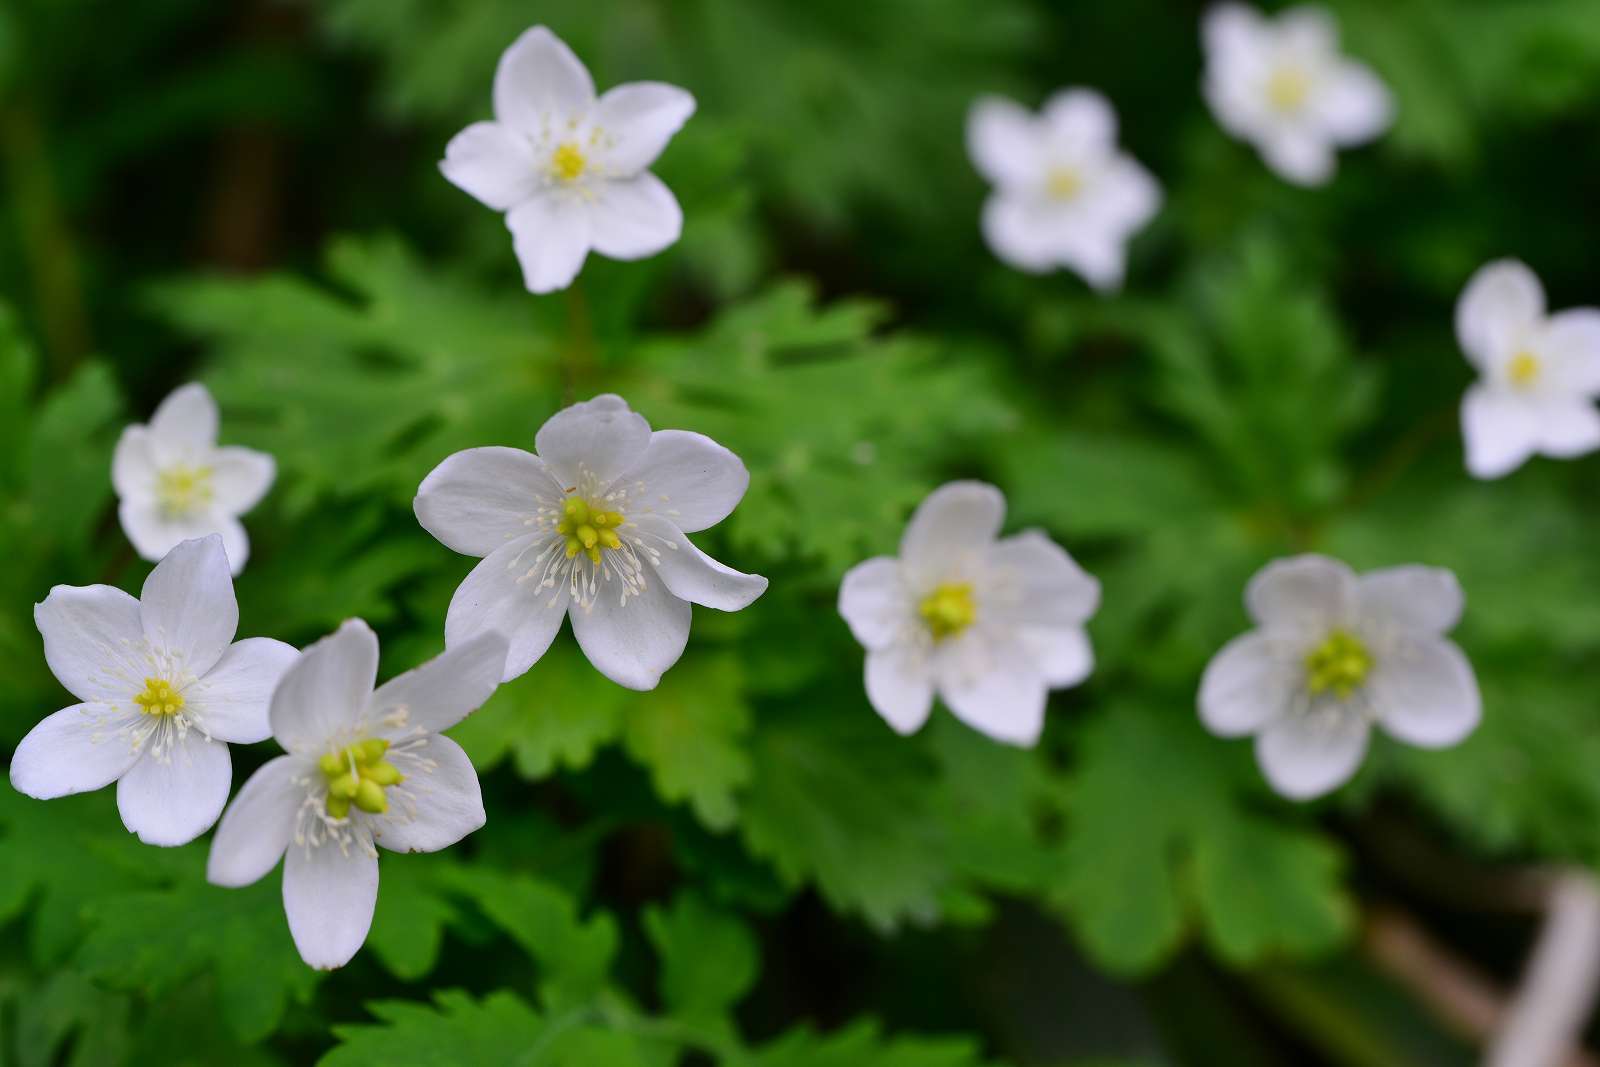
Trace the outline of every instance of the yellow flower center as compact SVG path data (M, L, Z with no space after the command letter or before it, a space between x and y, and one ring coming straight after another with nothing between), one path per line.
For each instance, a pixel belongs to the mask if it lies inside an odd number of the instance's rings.
M322 756L318 764L327 780L326 810L329 816L339 819L347 817L352 804L360 810L373 814L381 814L387 810L388 804L385 789L403 781L404 777L395 766L383 759L390 742L380 738L369 738Z
M157 481L157 498L160 508L170 516L181 516L189 514L210 503L213 496L212 480L214 471L208 467L195 467L179 464L160 471Z
M145 689L133 698L144 714L157 717L174 715L183 708L185 701L180 692L167 681L159 678L149 677L144 680Z
M1073 199L1083 188L1083 179L1079 172L1072 167L1054 167L1049 173L1046 183L1046 191L1052 199L1064 201Z
M1336 630L1306 656L1307 681L1308 687L1313 696L1332 691L1341 699L1347 699L1364 681L1373 666L1372 658L1363 642L1348 631Z
M1293 112L1303 105L1309 93L1311 83L1303 70L1293 66L1278 67L1269 77L1266 90L1268 100L1275 109L1284 112Z
M919 611L936 641L956 635L972 624L976 613L971 584L967 583L948 583L939 586L920 602Z
M1541 363L1538 357L1529 351L1524 350L1517 353L1509 363L1508 372L1509 379L1515 386L1524 387L1531 386L1541 373Z
M573 496L564 503L563 518L557 523L556 531L566 538L565 552L569 560L584 552L593 564L600 564L602 551L621 549L622 542L615 530L626 521L622 512L606 510L598 504Z
M575 180L583 174L587 166L587 160L577 144L573 142L564 142L557 147L551 157L551 170L560 181L569 183Z

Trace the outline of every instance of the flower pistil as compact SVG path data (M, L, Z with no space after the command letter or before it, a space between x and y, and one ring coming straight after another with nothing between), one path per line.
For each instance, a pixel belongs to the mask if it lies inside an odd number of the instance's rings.
M922 600L919 606L919 613L928 626L936 642L959 634L975 621L976 612L971 583L947 583L939 586Z
M1332 691L1342 700L1347 699L1365 680L1373 665L1373 660L1365 644L1356 636L1345 630L1334 630L1306 656L1307 686L1314 696Z
M404 777L396 767L383 759L389 748L389 741L379 738L368 738L334 752L324 753L318 764L327 781L326 811L334 820L347 817L352 804L360 810L372 814L382 814L388 810L388 799L384 790L403 781Z

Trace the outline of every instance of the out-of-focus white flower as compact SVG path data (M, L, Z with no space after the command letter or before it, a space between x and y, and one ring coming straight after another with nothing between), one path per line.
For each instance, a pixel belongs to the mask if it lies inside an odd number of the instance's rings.
M597 98L591 75L566 44L541 25L524 32L503 54L495 76L493 98L496 121L473 123L450 141L440 167L447 179L494 210L505 212L529 292L544 293L570 286L591 249L616 260L634 260L654 255L677 241L682 225L682 211L670 190L648 169L695 109L694 97L681 88L651 81L619 85Z
M1255 734L1257 761L1270 784L1282 795L1299 800L1319 796L1344 783L1355 773L1365 755L1370 727L1375 723L1395 738L1423 748L1443 748L1460 742L1478 725L1481 709L1479 692L1471 666L1457 646L1443 636L1458 622L1464 599L1454 575L1447 570L1414 565L1378 570L1358 576L1342 562L1314 554L1271 562L1250 581L1245 594L1246 609L1258 628L1231 641L1210 661L1201 683L1198 706L1203 724L1223 738Z
M219 419L216 403L202 384L181 386L162 401L147 425L131 425L122 432L113 457L112 482L119 499L119 517L124 531L140 556L151 561L161 560L178 543L213 533L220 534L233 575L241 573L249 554L249 537L237 517L253 508L273 485L276 464L270 455L240 447L217 447Z
M268 701L276 683L297 657L295 648L275 640L255 638L233 643L239 613L221 538L214 534L176 546L147 578L139 600L111 586L57 587L34 610L49 666L61 683L82 702L45 718L20 742L10 764L10 780L17 791L43 800L97 789L117 781L117 803L124 825L146 843L167 846L187 843L212 826L224 807L232 778L227 743L253 743L268 737Z
M840 585L839 610L866 651L865 684L869 702L893 729L905 735L917 731L927 719L936 693L959 719L996 740L1025 747L1035 744L1042 730L1048 690L1079 684L1092 670L1092 650L1084 627L1099 605L1100 585L1042 532L1030 531L997 540L1006 509L1004 497L994 486L976 482L953 482L931 493L916 510L903 536L898 558L876 557L851 568Z
M1160 187L1140 164L1116 148L1116 116L1103 95L1088 89L1069 89L1052 96L1037 117L1011 101L996 97L981 98L970 111L967 127L968 150L977 169L995 186L983 209L982 230L992 252L1019 270L1041 273L1063 266L1075 271L1097 290L1116 289L1124 278L1126 241L1155 214L1161 199Z
M305 963L324 970L344 965L362 945L370 927L378 889L377 844L397 852L432 852L449 846L486 823L479 784L470 760L456 743L440 734L483 704L497 687L506 651L505 638L490 634L451 650L373 690L379 655L377 638L362 620L351 620L309 648L280 681L270 700L271 734L288 753L266 763L246 783L221 820L208 860L207 877L214 884L236 888L260 880L284 857L283 900L293 940Z
M1334 15L1318 6L1293 7L1270 19L1242 3L1221 3L1208 10L1201 25L1205 52L1204 95L1219 123L1234 136L1255 146L1268 166L1286 180L1304 186L1322 185L1334 175L1336 148L1371 142L1392 123L1394 106L1387 88L1368 67L1341 55Z
M568 407L548 420L535 435L536 455L506 447L473 448L448 457L421 483L414 506L420 524L454 551L483 558L455 592L446 619L447 648L493 630L510 639L505 680L522 675L544 654L567 615L583 653L608 678L631 689L653 689L686 648L693 603L725 611L741 610L766 591L767 579L734 571L699 551L684 534L711 528L732 512L748 486L749 474L737 455L701 434L678 430L655 431L618 396L608 394Z
M1600 393L1600 308L1577 308L1547 316L1544 291L1536 275L1522 262L1506 259L1486 264L1470 280L1456 308L1456 332L1462 349L1481 376L1462 398L1461 419L1469 471L1478 478L1496 478L1513 470L1535 453L1567 459L1600 448L1600 419L1593 402Z

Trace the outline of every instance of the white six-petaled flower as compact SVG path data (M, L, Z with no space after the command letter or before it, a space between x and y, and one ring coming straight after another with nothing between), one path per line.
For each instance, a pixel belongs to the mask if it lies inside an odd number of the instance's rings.
M506 650L505 638L492 633L462 645L374 689L379 656L378 639L363 621L353 619L310 647L285 674L270 699L271 734L288 753L264 764L245 784L221 820L208 858L207 879L232 888L256 882L284 859L283 900L293 940L306 963L324 969L345 965L366 939L375 907L378 885L377 845L399 852L429 852L443 849L484 825L485 815L477 775L463 749L441 733L481 706L498 685Z
M1105 97L1089 89L1071 89L1054 94L1037 117L1010 100L994 97L981 98L970 111L967 127L968 151L976 167L995 187L984 206L981 223L986 242L999 258L1018 269L1042 274L1058 267L1072 268L1097 290L1116 289L1124 280L1126 241L1154 215L1161 201L1160 187L1140 164L1116 148L1116 116Z
M634 260L654 255L674 243L682 230L682 212L672 192L648 169L695 109L695 99L682 88L653 82L623 84L598 97L589 72L566 45L542 25L526 31L501 57L493 85L494 122L476 122L451 139L440 167L447 179L494 210L504 211L529 292L544 293L570 286L591 249L613 259Z
M19 743L9 768L12 785L20 792L43 800L97 789L116 781L118 810L126 827L146 843L167 846L187 843L215 823L226 801L232 777L227 743L254 743L268 737L268 701L274 686L298 655L293 647L264 637L233 642L239 613L221 537L215 534L176 546L147 578L139 600L112 586L56 587L34 610L50 669L79 702L44 719Z
M275 463L272 456L239 446L218 447L219 409L204 385L190 384L178 388L161 402L147 425L131 425L122 432L113 457L112 482L119 499L119 519L128 538L142 558L158 562L178 543L213 533L221 534L233 575L241 573L249 554L249 538L238 517L258 504L275 480Z
M1456 308L1456 335L1465 355L1482 376L1463 396L1461 418L1468 470L1478 478L1495 478L1510 472L1535 453L1566 459L1600 448L1600 417L1593 402L1600 393L1600 308L1576 308L1547 316L1544 290L1535 274L1519 260L1498 260L1478 269L1463 292Z
M1339 52L1338 27L1331 12L1316 6L1293 7L1270 19L1242 3L1223 3L1208 9L1201 28L1206 58L1202 91L1219 124L1235 137L1253 145L1271 169L1290 182L1305 186L1322 185L1334 175L1336 148L1366 143L1378 137L1392 122L1394 107L1389 91L1369 68L1346 57Z
M1258 628L1231 641L1211 660L1200 683L1199 712L1205 727L1220 737L1256 735L1255 752L1266 779L1278 793L1298 800L1319 796L1348 781L1361 764L1374 723L1395 738L1423 748L1444 748L1462 741L1479 723L1481 708L1476 678L1462 651L1444 636L1458 621L1464 604L1461 589L1449 570L1413 565L1373 571L1359 576L1341 561L1307 554L1271 563L1255 575L1244 594L1247 611Z
M584 655L608 678L631 689L651 689L684 652L690 627L692 603L730 612L744 608L767 589L767 579L732 570L701 552L684 534L710 528L731 513L748 488L749 474L737 455L701 434L678 430L655 431L619 397L607 394L567 408L550 418L536 433L536 454L508 447L478 447L449 456L421 482L414 506L420 524L448 547L482 559L454 594L446 618L447 648L493 630L508 635L507 681L524 673L546 652L566 615Z
M998 488L979 482L954 482L937 489L917 508L902 538L899 558L879 557L862 562L844 576L838 609L866 650L865 685L870 703L894 730L906 735L919 729L929 716L935 692L963 722L999 741L1028 747L1036 742L1042 729L1048 690L1078 684L1091 672L1093 660L1085 625L1099 605L1100 586L1060 547L1036 529L998 540L1006 503Z

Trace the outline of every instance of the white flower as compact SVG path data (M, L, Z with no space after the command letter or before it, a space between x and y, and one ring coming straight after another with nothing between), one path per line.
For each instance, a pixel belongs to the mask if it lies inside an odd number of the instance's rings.
M548 420L535 435L536 455L506 447L478 447L449 456L422 481L414 506L420 524L453 551L483 558L455 592L446 617L447 648L488 631L502 631L511 641L504 679L521 676L543 655L567 614L584 655L608 678L631 689L651 689L684 652L690 627L692 603L725 611L742 610L767 589L767 579L734 571L699 551L684 534L711 528L731 513L748 488L749 474L737 455L701 434L678 430L655 431L618 396L606 394L565 409Z
M1332 14L1322 7L1293 7L1270 19L1243 4L1223 3L1210 8L1203 19L1202 33L1206 56L1202 91L1217 120L1230 134L1255 146L1268 166L1289 182L1307 186L1324 184L1335 171L1335 148L1371 142L1391 125L1394 107L1389 91L1369 68L1339 53L1338 29Z
M122 432L113 457L112 482L118 496L120 524L141 558L160 561L177 543L215 533L221 535L233 575L241 573L249 554L249 537L237 517L253 508L271 487L276 473L272 456L242 447L217 447L218 407L202 384L188 384L175 390L158 406L148 425L131 425Z
M269 736L267 705L272 689L297 656L295 648L278 641L258 637L233 643L239 612L221 538L215 534L176 546L147 578L139 600L112 586L55 587L34 612L51 671L81 702L45 718L19 743L10 766L10 781L17 791L43 800L117 784L117 805L125 826L147 844L183 845L211 827L224 807L232 777L227 743L254 743Z
M634 260L654 255L679 239L682 211L670 190L647 169L696 108L694 98L683 89L656 82L624 83L597 98L590 74L569 48L543 25L525 31L501 57L493 86L494 122L477 122L451 140L440 167L447 179L489 207L505 213L529 292L544 293L570 286L591 249L613 259Z
M1516 260L1500 260L1483 266L1468 283L1456 308L1456 331L1461 348L1482 377L1463 396L1461 418L1469 471L1478 478L1496 478L1513 470L1535 453L1565 459L1600 448L1600 418L1592 402L1600 393L1600 308L1578 308L1547 316L1542 285L1529 268Z
M970 111L967 127L968 151L976 167L995 187L983 209L982 231L993 253L1019 270L1043 273L1058 267L1071 268L1098 290L1116 289L1123 282L1126 240L1155 214L1161 199L1160 189L1148 172L1129 156L1116 150L1116 118L1106 98L1090 89L1071 89L1054 94L1037 117L1013 102L993 96L979 100Z
M894 730L906 735L919 729L928 717L935 692L959 719L998 741L1031 747L1042 731L1048 689L1076 685L1092 672L1092 653L1084 625L1099 607L1100 585L1041 531L1031 530L998 541L1006 500L996 487L976 482L952 482L931 493L919 506L903 534L899 558L879 557L860 563L843 577L838 609L866 651L865 684L869 701Z
M1424 748L1442 748L1461 742L1480 722L1480 698L1472 668L1460 650L1443 636L1457 623L1464 604L1460 587L1451 571L1415 565L1378 570L1358 576L1342 562L1315 554L1272 562L1255 575L1245 591L1246 609L1259 628L1230 641L1209 663L1200 685L1199 710L1203 724L1218 737L1256 735L1256 757L1270 785L1284 796L1302 800L1323 794L1346 782L1360 766L1374 722L1396 739Z
M378 889L377 844L398 852L432 852L447 847L486 823L479 784L469 758L454 741L439 734L482 705L497 687L506 651L505 638L490 634L451 650L373 690L379 655L377 638L364 622L352 620L308 648L283 677L270 699L271 734L288 753L267 762L245 783L219 825L208 860L207 879L215 884L237 888L258 881L284 857L283 900L292 936L304 961L322 970L344 965L363 944L371 923Z

